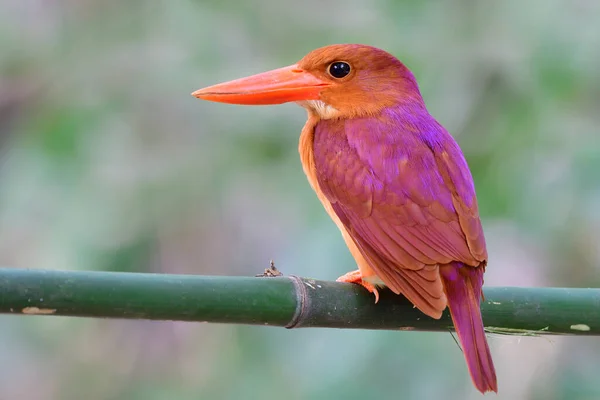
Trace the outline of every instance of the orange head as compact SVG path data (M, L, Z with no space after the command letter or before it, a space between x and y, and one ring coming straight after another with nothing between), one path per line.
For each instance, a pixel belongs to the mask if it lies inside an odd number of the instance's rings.
M385 51L365 45L344 44L323 47L310 52L296 64L278 69L197 90L192 95L198 98L211 101L235 104L255 105L276 104L288 102L296 102L323 119L360 117L378 114L383 108L410 103L422 105L422 99L416 82L412 73L400 61Z

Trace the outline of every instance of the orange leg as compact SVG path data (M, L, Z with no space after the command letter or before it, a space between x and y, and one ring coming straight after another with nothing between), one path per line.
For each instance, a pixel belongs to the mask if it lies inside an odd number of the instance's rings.
M377 303L379 299L379 295L378 290L376 286L364 280L360 270L356 270L347 273L335 280L338 282L343 282L357 284L361 286L367 290L375 295L375 303Z

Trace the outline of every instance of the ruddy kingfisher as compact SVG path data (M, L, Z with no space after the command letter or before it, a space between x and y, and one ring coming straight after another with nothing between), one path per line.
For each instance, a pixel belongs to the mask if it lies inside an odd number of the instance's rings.
M293 65L197 90L193 94L196 98L217 102L250 105L264 105L295 102L307 110L308 119L300 135L299 149L302 166L310 184L330 216L336 223L359 269L343 275L338 281L359 284L379 298L378 287L386 286L397 294L402 294L425 314L438 319L448 306L475 387L483 393L497 390L496 374L486 338L480 310L484 274L488 258L472 176L461 149L446 129L429 114L413 74L403 63L385 51L365 45L344 44L327 46L314 50Z

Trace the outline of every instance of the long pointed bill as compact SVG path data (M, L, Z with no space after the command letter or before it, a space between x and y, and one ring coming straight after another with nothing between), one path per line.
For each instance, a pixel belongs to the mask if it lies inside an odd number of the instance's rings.
M318 100L320 91L331 84L301 69L295 64L290 66L231 81L212 86L195 91L191 95L201 99L216 102L247 105L264 105L307 100Z

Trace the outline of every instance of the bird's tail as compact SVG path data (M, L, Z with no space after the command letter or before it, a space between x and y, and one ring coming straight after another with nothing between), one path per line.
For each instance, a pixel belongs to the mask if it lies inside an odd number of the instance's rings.
M497 392L497 383L495 370L486 338L480 310L480 306L482 294L483 277L485 266L474 267L466 266L461 263L456 262L440 266L440 272L452 319L459 338L471 377L476 388L483 393L490 391Z

